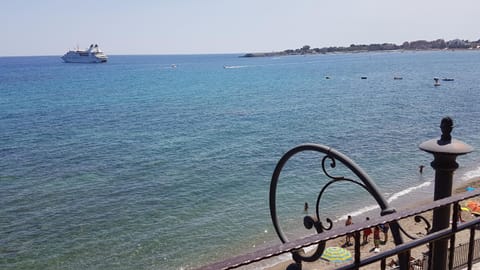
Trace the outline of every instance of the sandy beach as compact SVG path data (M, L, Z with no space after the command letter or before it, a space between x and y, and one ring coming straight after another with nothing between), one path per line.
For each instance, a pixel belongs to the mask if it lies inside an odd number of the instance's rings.
M416 223L413 217L405 219L399 221L400 225L408 232L420 236L425 233L425 223ZM303 269L308 270L331 269L335 269L343 265L339 263L332 263L321 259L312 263L303 263ZM454 194L465 192L467 187L480 188L480 177L476 177L466 182L463 182L457 186L454 186L453 191ZM373 251L374 247L373 234L371 234L367 243L361 246L361 258L367 258L375 254ZM384 241L384 236L382 232L380 234L380 250L383 251L393 248L395 245L393 239L389 231L388 241ZM466 230L457 234L455 244L457 246L468 242L469 236L469 232ZM422 259L422 254L428 250L427 246L423 246L418 248L411 250L411 256L416 259ZM265 269L272 270L284 270L294 260L290 260ZM342 246L345 242L345 238L341 237L327 242L327 247L336 246ZM396 209L398 210L414 208L430 201L418 201L410 205L407 205L401 209ZM371 270L380 269L380 262L378 262L361 268ZM468 221L474 218L470 213L463 211L462 214L463 221ZM422 216L432 222L432 212L430 211L423 214ZM346 247L353 255L354 251L354 245ZM366 217L362 216L354 218L363 221ZM396 257L387 258L387 265L392 259L396 260ZM410 240L403 235L404 241L408 242ZM466 204L466 202L462 202L462 206Z

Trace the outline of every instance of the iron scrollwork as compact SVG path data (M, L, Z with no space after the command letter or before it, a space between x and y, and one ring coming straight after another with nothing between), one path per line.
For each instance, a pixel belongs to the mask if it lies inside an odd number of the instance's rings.
M416 215L415 217L414 215L414 221L417 223L424 222L425 224L425 231L426 231L425 235L429 234L431 231L432 226L431 225L428 219L420 215ZM399 226L400 231L406 236L410 239L413 240L418 239L418 237L416 237L408 233L403 227ZM416 234L420 234L422 233L418 233Z
M325 219L327 226L322 223L320 216L320 203L322 196L329 186L340 181L344 181L359 185L369 193L375 200L381 209L381 216L396 212L389 205L386 199L382 196L374 182L370 178L362 169L349 158L341 153L332 148L318 144L303 144L289 150L279 161L273 173L270 188L270 209L272 221L276 232L282 243L288 242L288 239L282 230L279 223L276 206L276 196L277 186L281 172L288 160L298 153L306 151L312 151L325 154L321 163L323 173L330 179L321 189L317 198L315 210L315 217L305 216L303 221L305 228L310 229L314 228L318 234L331 229L333 225L333 221L328 218ZM301 249L291 253L295 262L286 269L301 269L302 262L310 262L318 260L321 256L325 248L325 242L320 242L317 246L312 255L306 255ZM328 168L336 168L337 163L341 163L358 177L358 180L332 174ZM394 240L397 245L403 243L400 233L400 229L397 222L392 222L391 227L392 233Z

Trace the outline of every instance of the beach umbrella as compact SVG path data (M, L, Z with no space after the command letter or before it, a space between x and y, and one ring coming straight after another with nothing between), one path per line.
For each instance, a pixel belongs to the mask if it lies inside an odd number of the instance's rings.
M472 214L476 215L480 215L480 204L478 202L472 201L468 201L466 205L466 206L470 211Z
M326 248L321 256L322 259L332 262L345 262L353 259L352 258L351 252L343 248L337 247L329 247L327 248Z
M475 188L468 186L466 189L466 191L474 191L475 189Z

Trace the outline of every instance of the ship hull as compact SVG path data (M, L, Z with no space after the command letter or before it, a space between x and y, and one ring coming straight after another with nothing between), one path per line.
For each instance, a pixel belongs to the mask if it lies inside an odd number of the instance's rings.
M107 62L107 57L88 56L73 55L67 53L67 54L61 57L64 62L69 63L102 63Z

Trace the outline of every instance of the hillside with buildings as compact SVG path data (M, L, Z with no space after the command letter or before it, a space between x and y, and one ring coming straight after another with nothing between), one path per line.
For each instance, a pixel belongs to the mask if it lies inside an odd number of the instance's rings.
M437 50L452 49L450 50L459 49L480 49L480 39L476 41L473 41L457 39L446 41L443 39L438 39L433 41L420 40L414 41L407 41L400 45L391 43L373 44L366 45L362 44L352 44L347 47L335 47L311 48L311 46L307 45L297 49L289 49L277 52L257 53L248 53L242 56L244 57L256 57L275 56L294 55L317 54L344 52L368 52L385 51L408 50Z

